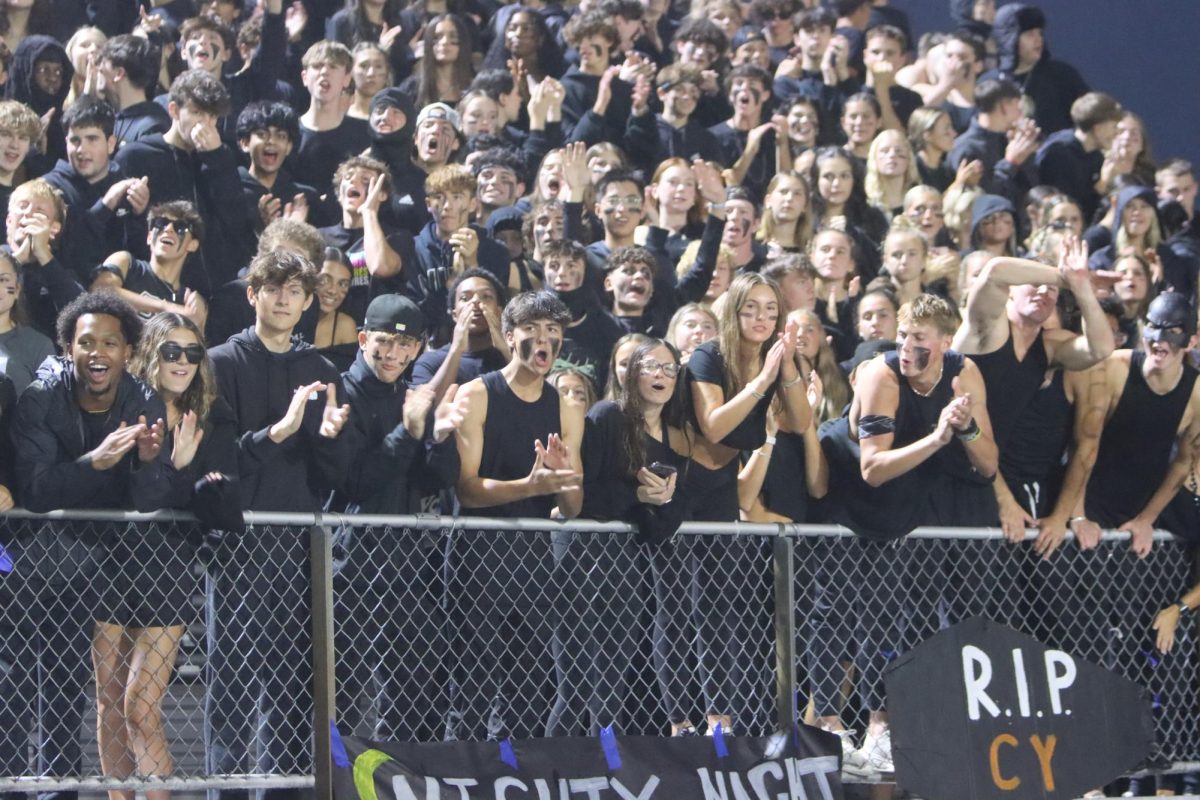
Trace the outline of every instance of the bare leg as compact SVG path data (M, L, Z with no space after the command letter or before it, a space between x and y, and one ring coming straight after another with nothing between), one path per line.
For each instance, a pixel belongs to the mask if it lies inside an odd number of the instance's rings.
M162 713L162 702L173 672L179 643L186 628L182 625L167 627L131 629L134 636L133 649L125 695L125 712L128 723L130 749L137 766L137 773L142 776L170 776L173 766L163 726ZM159 789L146 791L148 800L168 800L171 792Z
M101 765L105 776L123 779L133 774L134 764L129 752L123 699L133 641L122 626L104 622L96 622L93 637L92 656L96 679L97 715L97 735ZM134 791L109 791L110 800L134 800Z

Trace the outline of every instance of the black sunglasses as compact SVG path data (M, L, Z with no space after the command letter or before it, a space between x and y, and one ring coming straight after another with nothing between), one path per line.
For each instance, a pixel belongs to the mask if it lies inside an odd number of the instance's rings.
M161 344L158 350L159 356L165 361L171 363L179 362L181 357L185 357L188 364L200 364L205 356L205 350L203 346L198 344L183 346L177 343L168 341Z
M180 220L176 220L163 217L155 217L150 222L150 227L156 231L162 231L171 226L180 236L185 236L193 230L192 224L186 221Z

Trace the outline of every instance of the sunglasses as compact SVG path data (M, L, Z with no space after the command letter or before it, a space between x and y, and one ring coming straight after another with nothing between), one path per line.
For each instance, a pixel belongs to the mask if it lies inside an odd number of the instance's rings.
M164 217L155 217L150 222L150 227L155 231L161 232L168 227L172 228L181 236L185 236L194 230L192 224L186 221L169 219Z
M181 358L185 358L187 363L195 365L201 363L205 356L205 350L203 346L198 344L183 346L174 342L163 342L158 349L159 356L165 361L171 363L178 363Z

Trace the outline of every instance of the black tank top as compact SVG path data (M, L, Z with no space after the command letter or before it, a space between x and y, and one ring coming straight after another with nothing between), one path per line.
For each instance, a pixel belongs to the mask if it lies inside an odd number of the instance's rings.
M550 434L561 434L558 391L551 385L544 382L541 395L535 402L526 402L515 395L501 372L495 371L481 376L487 392L488 403L479 473L480 477L506 481L521 479L529 475L535 460L534 441L540 439L544 446ZM469 510L475 516L547 518L556 503L553 494L513 502L504 505Z
M1045 481L1047 476L1062 469L1064 453L1071 437L1073 413L1064 388L1064 370L1054 369L1049 383L1035 392L1032 399L1018 416L1008 435L1008 446L1000 450L1000 470L1009 482L1019 484Z
M943 370L940 380L927 397L918 394L900 372L898 351L885 353L885 361L897 376L900 387L893 448L903 447L926 436L935 430L943 408L954 399L953 380L961 373L965 360L962 354L949 349L943 356ZM916 471L933 481L945 475L970 481L988 482L972 468L961 441L953 439L950 444L942 448L918 467Z
M981 373L988 391L987 408L992 425L994 438L1002 454L1017 420L1038 391L1044 381L1049 362L1041 330L1031 344L1023 360L1017 360L1011 328L1004 344L998 350L985 354L976 354L971 356Z
M1128 521L1140 512L1161 483L1170 461L1180 422L1188 404L1198 373L1185 365L1182 376L1173 390L1163 395L1156 394L1146 383L1142 370L1145 354L1141 350L1131 353L1129 373L1117 406L1102 432L1096 461L1087 486L1085 504L1087 516L1104 527L1114 527Z

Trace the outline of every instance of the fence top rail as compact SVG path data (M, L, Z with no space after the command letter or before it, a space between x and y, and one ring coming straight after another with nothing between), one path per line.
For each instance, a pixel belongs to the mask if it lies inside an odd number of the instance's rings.
M612 533L633 532L633 526L620 522L604 522L577 519L568 521L526 518L490 518L426 515L398 516L353 514L244 511L243 516L247 525L333 526L378 527L383 526L438 530L535 531L567 531L575 533ZM679 531L685 535L745 535L799 538L848 538L856 535L843 526L824 524L767 524L744 522L686 522ZM52 521L59 520L144 523L148 522L191 523L197 521L191 513L169 510L143 513L106 509L74 509L35 513L20 508L1 513L0 518ZM906 538L924 539L985 540L1003 538L1000 528L924 527L909 533ZM1128 541L1131 535L1127 532L1104 531L1102 541ZM1167 531L1155 530L1153 540L1161 542L1174 538ZM1038 531L1026 530L1025 541L1036 539ZM1074 538L1072 531L1066 531L1067 538Z

